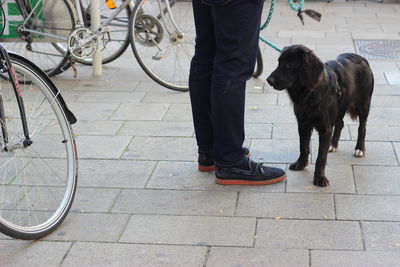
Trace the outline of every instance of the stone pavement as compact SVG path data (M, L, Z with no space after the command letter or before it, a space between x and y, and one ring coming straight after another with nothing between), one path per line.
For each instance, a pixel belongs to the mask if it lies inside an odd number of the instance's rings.
M352 153L357 135L357 123L347 119L338 151L328 157L327 175L331 183L328 188L318 188L312 185L313 164L301 172L288 172L287 182L262 187L222 186L214 184L214 175L196 171L196 144L192 125L188 93L173 92L159 86L147 78L128 50L122 58L104 67L104 75L99 78L92 77L90 67L79 67L78 79L73 79L71 70L54 79L79 121L74 127L77 138L79 157L79 186L72 210L63 224L52 234L37 242L17 241L0 234L0 266L10 266L213 266L400 266L400 60L370 60L376 81L367 131L367 156L360 159L353 158ZM324 15L320 24L307 18L304 28L283 0L278 6L270 27L264 34L281 46L297 42L309 46L325 61L343 52L355 52L353 39L381 39L400 40L400 3L352 2L307 2L305 7L319 11ZM246 118L246 142L254 159L284 168L298 156L298 141L296 125L291 105L285 92L279 93L263 83L266 77L276 66L278 53L263 45L265 70L263 76L248 83ZM318 143L315 139L312 143L312 163L315 158Z

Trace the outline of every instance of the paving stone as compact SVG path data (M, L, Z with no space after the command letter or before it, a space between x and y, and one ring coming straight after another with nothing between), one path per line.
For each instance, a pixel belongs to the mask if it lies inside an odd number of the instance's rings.
M395 150L396 156L397 154L397 158L398 160L400 165L400 142L396 142L394 143L393 144Z
M385 72L385 76L388 82L388 84L393 85L400 85L400 73L398 72Z
M368 118L368 123L370 124L391 125L400 125L400 109L396 108L371 107L370 114ZM358 125L358 123L354 122L352 123Z
M79 187L102 187L125 188L143 188L157 162L143 161L119 160L85 160L79 159Z
M257 161L276 163L290 163L295 161L298 157L298 140L270 139L253 139L251 145L252 157Z
M171 105L164 119L166 121L178 121L193 122L192 115L191 105L189 104L171 104Z
M276 105L277 101L277 94L255 94L247 93L246 98L246 105L253 107L251 108L257 107L261 105Z
M200 245L204 246L208 245L229 246L252 246L253 244L256 222L255 218L223 217L193 216L171 216L149 215L133 215L120 239L120 242L149 243L164 244L183 244ZM141 229L140 233L136 229Z
M381 194L400 195L400 167L366 166L354 166L354 172L357 191L360 194Z
M107 81L101 80L92 79L88 80L80 80L78 84L73 90L88 91L110 91L110 89L117 94L116 92L131 92L135 90L138 86L140 82L133 80L128 81L126 80L119 80L114 78L109 78Z
M90 121L80 120L75 124L73 125L73 129L75 134L78 135L113 135L121 128L122 122L120 121ZM58 129L54 129L52 133L56 133L60 130ZM59 128L58 124L57 127Z
M87 188L83 188L78 186L77 189L71 210L75 212L109 212L114 202L117 198L117 194L121 191L117 189L105 189Z
M362 222L361 224L364 236L366 250L374 250L395 251L398 253L400 250L400 224L397 222Z
M369 141L400 141L400 126L377 125L376 125L368 125L366 129L366 140ZM352 140L357 140L358 132L358 126L354 125L350 125L352 126L349 126L351 134Z
M168 89L158 84L153 81L141 81L135 89L135 91L142 92L154 92L152 91L159 92L164 92L167 90L168 92Z
M236 248L216 247L212 247L207 263L206 267L221 267L225 266L236 267L247 267L263 266L274 267L291 266L304 267L309 266L309 253L305 250L289 250L285 249L279 250L275 250L260 248Z
M276 122L273 126L273 138L280 139L299 139L298 128L297 124L276 124ZM340 138L340 140L350 140L350 135L348 129L346 124L342 131ZM316 140L317 139L319 138L318 132L315 130L313 130L312 139Z
M323 187L314 186L313 183L315 165L308 165L304 170L300 171L288 171L287 187L286 192L296 192L319 193L355 193L355 188L353 174L351 166L341 165L327 165L325 170L326 176L330 182L329 186Z
M394 154L393 148L390 142L366 142L366 155L361 158L357 158L353 156L353 152L355 147L356 141L341 141L337 151L333 153L329 153L328 158L328 164L333 165L340 164L363 165L397 165L396 158ZM318 145L318 141L314 140L312 143L312 154L313 164L316 161Z
M246 138L271 138L272 130L272 125L270 124L265 124L247 123L249 124L245 124L245 134Z
M399 95L400 93L400 86L392 85L376 85L374 89L374 95Z
M374 267L378 266L383 267L390 267L397 266L400 261L400 254L396 252L379 251L330 251L313 250L311 253L311 258L312 266L327 267L345 266L360 267Z
M360 227L358 222L334 221L314 221L308 220L304 221L298 220L280 220L258 219L257 230L256 247L264 247L274 249L292 249L323 249L362 250L363 248Z
M193 135L194 131L193 122L178 122L154 121L128 121L123 124L121 128L118 132L118 135L146 136L174 137L189 137Z
M400 96L381 96L377 95L372 97L371 104L372 106L391 107L399 107L400 100Z
M206 253L207 247L183 246L142 245L132 244L87 243L81 243L79 242L74 244L63 262L63 266L141 266L145 267L164 266L202 266Z
M336 214L338 219L345 220L367 220L390 221L400 221L400 196L384 196L350 195L336 195L335 199L336 209Z
M159 160L193 160L197 158L197 149L196 140L193 138L162 137L161 137L135 137L124 154L122 158L127 159Z
M315 31L307 30L297 31L291 30L293 31L287 30L280 30L278 34L278 37L311 37L315 38L316 37L323 38L325 37L325 33L320 31Z
M288 106L258 106L257 109L254 109L250 106L246 106L246 114L245 121L248 123L297 123L293 112L293 108Z
M197 169L197 162L166 162L161 161L158 165L147 185L147 188L168 189L181 189L204 190L208 190L241 191L248 192L246 191L257 192L284 192L285 188L285 183L283 182L265 186L226 186L215 184L215 176L214 172L206 173L199 172ZM285 169L285 166L275 164L271 165Z
M127 136L85 136L81 135L77 136L76 140L78 151L79 158L102 158L107 159L116 158L120 158L123 153L129 144L132 138Z
M117 108L120 105L117 103L69 103L68 108L73 112L76 117L78 121L83 120L107 120L113 113Z
M169 107L169 104L147 103L143 104L141 103L137 104L131 103L123 103L115 112L111 117L111 120L162 120L166 113Z
M286 193L240 193L238 201L236 215L241 216L263 217L272 218L281 217L279 218L316 219L334 219L335 217L333 195L294 194Z
M142 103L166 103L173 104L171 103L178 104L190 104L190 97L188 92L178 92L169 90L165 90L161 92L148 92L142 101Z
M104 242L116 242L120 236L130 216L126 214L114 214L92 213L78 213L70 212L63 223L52 233L44 239L46 240L69 241L81 241Z
M144 98L145 94L144 92L86 92L82 94L82 96L77 99L77 102L94 103L138 103Z
M124 189L120 194L111 212L122 213L158 214L179 215L202 215L225 216L233 216L237 198L237 192L201 191L188 191L166 190L152 190L148 189L142 190Z
M64 256L68 251L72 243L66 242L41 242L43 241L34 242L11 240L0 240L0 248L1 265L4 266L40 266L58 266L61 262Z

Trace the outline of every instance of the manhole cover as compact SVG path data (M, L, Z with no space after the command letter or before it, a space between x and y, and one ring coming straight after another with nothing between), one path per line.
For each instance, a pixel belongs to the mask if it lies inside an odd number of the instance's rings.
M354 40L356 51L358 54L368 59L400 59L400 40Z

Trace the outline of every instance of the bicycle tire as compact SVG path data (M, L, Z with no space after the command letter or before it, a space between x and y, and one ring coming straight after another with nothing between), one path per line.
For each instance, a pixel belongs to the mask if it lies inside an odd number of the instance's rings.
M66 217L71 207L75 194L77 183L77 172L78 168L75 138L69 122L68 111L58 90L44 72L31 62L13 53L9 53L11 61L20 82L28 79L28 83L20 83L20 92L23 97L30 137L33 143L25 148L18 148L11 152L1 150L0 181L0 232L15 238L27 240L39 239L47 235L56 229ZM17 142L22 130L19 112L15 112L16 103L14 91L10 85L10 79L4 78L0 80L2 87L1 98L5 106L7 132L10 137L10 143Z
M27 45L27 42L22 39L23 35L24 34L15 32L16 36L8 35L4 35L0 36L0 40L8 51L13 51L32 61L48 75L53 76L61 73L67 69L70 65L69 60L69 55L70 55L67 44L67 40L75 25L75 21L71 7L67 0L43 0L41 8L37 13L37 17L43 16L39 19L35 18L32 22L35 30L58 35L66 38L65 41L48 37L40 36L36 36L32 41L30 49ZM13 12L19 12L17 9ZM20 24L18 21L16 24Z
M130 7L128 4L124 12L123 10L108 26L110 29L110 38L111 40L102 51L102 64L106 64L111 62L115 60L121 56L125 52L129 45L129 41L128 24L129 18L132 12ZM86 16L85 23L85 27L90 27L90 7L89 0L81 0L82 6L83 15ZM106 20L113 11L112 9L110 10L106 5L102 5L102 9L100 10L101 16L101 21ZM84 60L77 59L77 63L78 62L85 65L92 65L92 58ZM116 5L119 6L121 2L116 2Z
M262 74L263 70L263 59L260 47L258 45L257 51L256 64L255 69L252 76L255 78L257 78Z
M129 21L129 36L131 47L138 62L141 67L149 77L159 84L169 89L177 91L189 91L188 82L190 62L194 54L195 38L195 31L193 13L191 3L183 1L173 2L173 17L179 29L184 33L181 37L174 28L165 8L159 8L157 0L141 0L135 7ZM162 19L160 10L163 10L166 19ZM152 37L155 41L151 42Z

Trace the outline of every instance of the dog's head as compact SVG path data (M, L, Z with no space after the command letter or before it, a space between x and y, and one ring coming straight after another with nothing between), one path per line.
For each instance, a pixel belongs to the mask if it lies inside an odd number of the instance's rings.
M324 64L310 49L302 45L294 45L284 48L278 60L279 63L277 68L273 71L267 79L268 82L274 89L281 90L298 86L303 87L312 91L318 82L324 69Z

